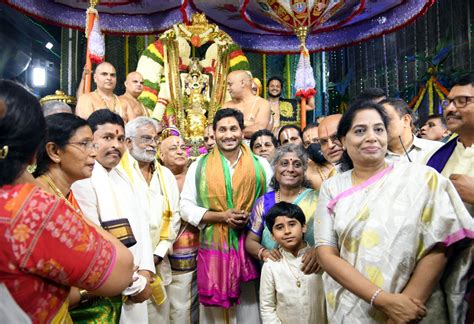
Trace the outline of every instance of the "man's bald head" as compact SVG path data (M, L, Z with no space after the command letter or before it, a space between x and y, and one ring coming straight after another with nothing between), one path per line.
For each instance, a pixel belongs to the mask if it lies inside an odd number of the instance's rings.
M321 136L326 137L329 135L327 134L332 134L337 132L337 128L342 117L342 115L340 114L334 114L326 117L321 120L318 129L318 135Z
M242 70L237 70L233 71L228 74L228 78L236 78L239 80L248 81L246 82L251 82L251 76L248 71Z
M98 89L104 92L111 92L115 89L116 83L116 71L113 65L107 62L103 62L96 67L94 74L94 81L96 84Z
M163 165L171 169L172 171L177 169L186 167L188 159L186 151L187 147L182 137L178 136L169 136L161 142L160 151L160 157L163 163Z
M318 128L318 132L319 140L324 157L330 162L334 164L340 161L343 152L342 145L337 138L337 129L342 116L341 114L333 114L335 115L330 115L321 120Z
M138 72L134 71L135 72L130 72L127 76L125 83L126 92L136 98L142 93L143 89L144 79L142 75Z
M114 73L115 72L115 68L111 63L107 62L101 62L103 63L98 64L95 69L94 74L95 75L99 73L103 70L113 69Z
M252 95L252 78L248 71L242 70L236 70L228 74L227 79L228 90L232 98L240 97L244 94L249 93Z

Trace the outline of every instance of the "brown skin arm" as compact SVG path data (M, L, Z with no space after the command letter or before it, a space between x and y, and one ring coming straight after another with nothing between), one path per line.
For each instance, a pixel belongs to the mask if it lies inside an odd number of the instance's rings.
M86 119L94 112L92 99L90 95L86 95L84 94L78 98L78 100L75 111L76 115L84 119Z
M474 177L466 176L468 175L456 174L451 174L449 178L452 182L460 196L463 201L470 204L474 204Z
M129 120L128 114L129 116L129 110L132 109L126 99L120 96L119 98L120 104L122 108L120 112L120 115L126 124Z
M255 120L252 124L246 125L243 131L245 138L249 138L257 131L262 129L266 129L269 123L271 111L269 102L263 99L258 99L256 105L258 109L255 116ZM245 122L248 123L247 119Z
M79 293L80 289L76 287L71 287L71 289L68 296L69 303L69 307L70 309L77 305L80 301L80 295Z
M335 247L327 246L319 246L316 249L319 262L322 268L335 280L345 288L367 302L370 302L373 295L379 288L343 259L339 257L339 252ZM426 310L421 301L404 294L394 294L383 291L377 297L374 301L374 306L382 311L390 318L400 320L404 322L415 320L426 315Z
M151 297L152 293L152 291L151 287L149 283L147 283L145 287L139 294L132 296L129 297L132 302L137 303L141 303L147 300Z
M315 106L315 103L314 96L313 96L309 98L306 103L306 109L307 111L314 110Z
M85 217L82 218L89 226L93 227L106 239L112 243L116 250L116 262L107 280L95 291L90 291L91 294L101 296L114 296L119 294L132 283L132 276L134 271L133 256L126 246L111 234L93 223Z
M78 99L84 94L85 82L86 75L90 73L90 70L87 69L86 66L84 66L81 80L77 89L76 94L76 99Z
M303 255L302 260L302 265L301 270L306 274L316 273L320 271L321 267L319 265L317 258L317 253L315 248L311 248Z
M263 246L259 243L261 242L261 238L255 234L249 231L246 238L245 245L246 251L252 255L255 259L258 259L258 252ZM268 259L269 259L273 261L278 261L282 258L281 254L278 249L275 249L271 250L265 249L261 254L262 258L264 261Z
M420 300L423 304L429 299L441 276L448 260L446 247L440 245L435 247L432 251L420 260L416 266L414 271L407 285L401 293Z

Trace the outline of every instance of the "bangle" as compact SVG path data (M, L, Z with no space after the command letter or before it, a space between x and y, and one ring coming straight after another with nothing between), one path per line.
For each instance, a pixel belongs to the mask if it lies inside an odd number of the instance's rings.
M258 259L263 261L262 256L263 252L267 249L263 247L261 247L258 252L257 255L257 257Z
M371 298L370 301L370 306L373 307L373 304L376 298L382 291L381 287L380 289L379 287L374 293Z
M87 290L79 290L80 299L79 303L82 304L86 302L90 299L90 297Z

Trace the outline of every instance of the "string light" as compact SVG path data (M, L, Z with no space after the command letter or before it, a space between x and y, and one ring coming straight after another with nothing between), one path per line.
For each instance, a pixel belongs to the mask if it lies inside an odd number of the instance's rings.
M382 36L383 48L383 52L384 68L385 86L387 94L388 95L390 95L389 91L389 85L388 66L387 59L386 40L386 36L384 35Z

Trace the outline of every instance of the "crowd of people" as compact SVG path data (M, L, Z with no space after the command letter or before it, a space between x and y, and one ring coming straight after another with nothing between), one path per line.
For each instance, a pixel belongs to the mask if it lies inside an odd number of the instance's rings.
M0 79L0 238L1 246L0 281L2 318L14 323L94 323L469 323L473 322L474 234L474 77L471 73L457 81L442 104L444 115L431 115L420 125L404 100L389 97L380 89L367 89L352 101L345 113L322 116L302 130L297 124L298 101L281 99L282 81L276 77L268 79L268 102L252 90L252 77L247 71L231 71L227 80L230 99L217 111L211 123L204 129L203 144L206 153L194 159L188 156L188 144L176 127L163 127L137 99L143 88L143 77L135 71L127 76L125 95L115 95L116 71L110 63L102 63L94 70L95 91L86 94L78 91L79 101L75 111L51 104L41 107L38 100L21 85Z

